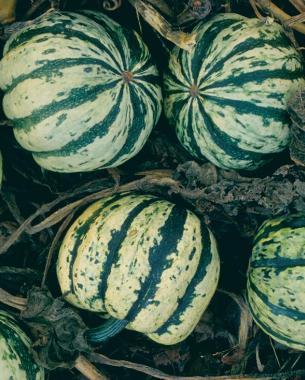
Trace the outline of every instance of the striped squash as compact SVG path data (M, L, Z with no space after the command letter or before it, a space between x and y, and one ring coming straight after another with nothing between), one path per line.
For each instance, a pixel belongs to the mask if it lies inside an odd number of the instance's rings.
M116 167L137 154L146 141L160 114L161 106L161 91L158 81L158 74L147 47L136 32L126 30L103 14L87 10L84 14L52 12L39 18L31 25L24 28L12 36L5 45L4 56L0 64L0 86L5 92L3 106L6 116L13 121L15 137L22 147L32 152L36 162L44 168L59 172L82 172L107 167Z
M126 193L105 198L93 204L76 220L67 233L61 246L57 266L57 275L61 289L67 301L78 307L97 312L106 313L112 317L102 327L92 331L88 338L94 341L105 340L125 327L145 334L154 341L163 344L174 344L183 340L191 333L207 306L216 289L219 275L219 260L215 240L212 234L194 213L155 196Z
M247 297L249 306L254 319L261 328L275 340L289 347L305 351L305 216L297 214L266 221L260 228L255 238L253 250L248 272L247 291Z
M216 165L226 169L240 169L253 170L264 163L271 153L280 152L287 146L289 139L289 119L287 113L287 99L290 92L299 86L304 86L305 82L301 56L292 45L281 26L275 22L268 24L256 19L251 19L235 14L220 14L197 27L197 43L190 53L175 47L172 51L168 69L164 79L165 94L164 107L167 117L175 127L178 138L184 147L198 160L206 158Z
M37 366L34 362L31 356L30 349L31 343L28 337L21 329L14 318L8 313L0 310L0 378L4 380L44 380L44 372L43 368Z

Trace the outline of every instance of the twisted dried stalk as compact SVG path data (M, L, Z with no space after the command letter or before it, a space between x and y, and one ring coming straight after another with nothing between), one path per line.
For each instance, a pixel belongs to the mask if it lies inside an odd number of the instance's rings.
M128 0L129 2L144 19L150 25L159 33L165 38L181 48L190 51L196 42L196 33L186 33L178 30L174 30L172 26L152 5L146 1L142 0Z
M122 0L104 0L102 6L103 4L103 8L108 11L114 11L120 8L122 4Z
M299 18L297 17L292 17L286 13L281 9L269 0L255 0L255 5L262 10L270 13L284 24L301 33L305 35L305 25L299 22L305 20L301 17ZM301 0L289 0L301 13L305 12L305 3Z

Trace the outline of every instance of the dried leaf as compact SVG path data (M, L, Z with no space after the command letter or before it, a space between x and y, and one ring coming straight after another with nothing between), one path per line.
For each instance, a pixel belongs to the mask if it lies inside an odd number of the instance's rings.
M34 288L28 294L28 301L25 310L22 311L21 316L26 323L32 327L36 340L34 343L35 350L33 353L37 362L45 368L53 369L59 367L73 367L75 361L81 352L90 352L90 348L85 340L84 335L87 328L80 316L61 299L54 299L46 289Z

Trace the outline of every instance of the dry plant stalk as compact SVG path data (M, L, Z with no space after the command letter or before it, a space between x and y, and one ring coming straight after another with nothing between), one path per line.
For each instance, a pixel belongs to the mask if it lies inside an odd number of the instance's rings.
M0 303L2 303L9 306L17 309L20 310L20 311L25 309L27 301L25 298L17 297L12 295L6 291L4 289L0 288Z
M294 376L304 376L305 370L294 371L283 373L278 373L270 375L236 375L214 376L177 376L169 375L161 371L142 364L135 363L128 361L111 359L101 354L94 353L90 355L90 360L94 362L106 365L118 367L128 368L145 374L157 379L166 380L256 380L260 379L269 380L285 380Z
M15 19L15 12L17 0L0 0L0 23L2 24L6 24L14 21Z
M186 33L178 30L174 30L171 24L150 4L142 0L128 0L130 3L149 25L150 25L159 33L165 38L181 48L190 51L196 42L196 33Z
M99 372L95 366L88 360L82 355L80 355L76 361L75 364L75 368L81 373L89 380L109 380L109 378Z
M103 4L103 8L108 11L114 11L121 7L122 3L122 0L104 0L102 6Z
M227 364L232 364L235 362L239 362L242 358L246 349L249 337L253 322L253 320L248 307L246 303L241 296L235 294L221 289L218 289L219 292L224 294L231 298L238 306L240 310L240 319L238 337L238 345L234 350L233 354L227 355L222 358L222 361Z
M256 6L266 12L270 12L275 18L281 21L284 25L288 25L293 29L303 34L305 34L305 25L300 22L299 23L297 18L292 17L277 6L270 0L255 0ZM295 6L298 11L304 12L305 10L305 5L303 1L304 0L290 0L291 3Z
M295 6L296 9L300 12L305 12L305 4L304 0L289 0L292 5Z
M170 17L174 17L173 11L172 10L168 4L163 0L148 0L148 2L158 9L162 11L163 14L165 14Z

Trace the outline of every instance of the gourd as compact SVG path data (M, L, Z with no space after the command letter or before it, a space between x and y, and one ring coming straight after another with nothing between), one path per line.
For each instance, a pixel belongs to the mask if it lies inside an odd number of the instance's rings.
M201 24L194 30L197 34L197 45L189 52L176 48L172 51L167 72L164 77L164 88L165 92L164 107L165 113L171 123L175 126L178 139L194 158L201 160L206 158L221 168L253 170L260 166L272 157L269 155L284 150L289 142L289 120L287 112L287 100L291 91L305 84L302 59L286 35L282 27L275 22L270 24L257 19L251 19L235 14L221 14L214 17L209 21Z
M66 300L75 306L95 312L108 314L111 318L102 326L92 330L88 336L93 341L102 341L121 331L124 327L143 333L156 342L163 344L174 344L183 340L192 332L215 292L219 275L219 259L215 240L212 233L194 213L184 208L154 196L126 193L103 198L92 205L72 224L61 245L57 265L57 275L61 290Z
M254 240L254 245L248 271L247 290L247 298L251 313L256 323L269 335L275 340L288 347L305 351L305 243L305 215L294 214L292 215L268 220L261 226Z
M31 355L30 349L31 343L28 337L19 326L13 316L4 311L0 311L0 375L1 379L6 380L12 379L13 380L44 380L44 369L35 364Z
M60 172L83 172L108 167L116 167L137 154L143 146L159 117L161 109L161 91L158 81L158 73L147 47L137 33L125 29L101 13L85 10L83 14L64 12L52 12L42 16L13 35L5 44L4 56L0 64L0 87L4 90L3 108L6 115L13 123L15 137L22 147L32 152L35 161L45 169Z

